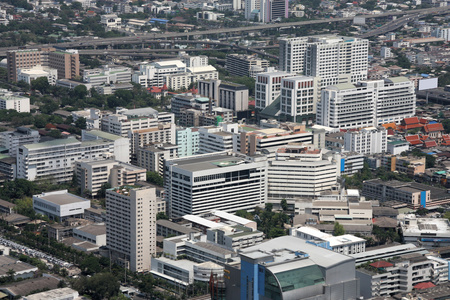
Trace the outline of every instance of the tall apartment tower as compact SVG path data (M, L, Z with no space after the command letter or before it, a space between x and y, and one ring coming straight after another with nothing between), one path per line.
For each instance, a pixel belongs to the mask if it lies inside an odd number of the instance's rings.
M7 52L7 58L8 80L11 81L17 81L18 69L31 68L40 65L52 68L57 69L58 73L58 79L67 78L71 79L79 75L80 73L79 55L77 50L58 50L54 48L43 48L41 49L36 49L14 50Z
M260 9L260 0L244 0L245 2L244 8L245 16L246 20L250 19L251 15L253 10L257 10Z
M295 73L283 72L277 71L279 72L269 72L259 73L256 77L255 88L256 92L255 97L255 107L258 109L263 109L268 106L280 96L281 92L281 83L283 78L295 76Z
M111 253L112 259L117 263L129 269L134 272L140 272L149 271L151 266L151 256L156 253L156 197L155 188L145 187L141 187L121 186L110 189L106 191L106 210L107 220L106 224L107 236L107 246Z
M367 79L368 65L368 40L351 37L329 36L320 36L316 37L305 37L280 39L280 53L279 66L282 71L300 73L307 76L321 77L321 87L347 82L355 83Z

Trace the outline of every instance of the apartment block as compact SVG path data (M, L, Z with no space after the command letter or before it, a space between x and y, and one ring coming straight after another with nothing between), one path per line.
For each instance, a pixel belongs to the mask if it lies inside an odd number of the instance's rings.
M76 161L76 167L75 165L78 183L81 188L81 193L85 190L89 190L92 196L96 196L103 185L108 183L113 187L125 185L133 185L138 182L146 180L146 169L112 159L97 159L93 160Z
M336 84L346 78L353 83L367 79L368 67L368 40L351 37L330 36L317 36L280 39L280 51L279 66L282 71L291 72L307 76L320 77L322 81L322 87Z
M214 107L208 112L192 108L181 108L179 115L179 121L178 125L186 127L212 126L217 126L223 122L229 123L233 122L233 118L234 114L233 110L220 107Z
M79 76L80 72L80 67L78 50L65 50L65 51L54 49L50 49L48 53L48 66L51 68L57 69L58 75L58 79L67 78L73 79L78 76ZM42 65L45 65L44 61Z
M113 151L110 152L110 156L114 155L115 159L122 162L126 163L130 163L130 143L129 139L113 134L97 130L82 130L82 141L87 144L91 143L95 144L102 141L106 143L111 143L113 146ZM95 157L100 157L98 156L92 156Z
M356 152L363 154L385 153L387 149L387 131L384 127L380 126L378 128L372 127L363 128L358 131L347 131L344 136L344 147L345 151Z
M154 188L129 186L121 186L106 191L106 208L107 220L106 224L107 236L106 244L111 253L111 258L118 264L135 272L151 271L151 258L156 252L156 196Z
M31 181L49 179L56 183L67 182L72 180L74 170L75 162L83 159L87 159L99 157L106 155L114 155L115 151L114 142L110 142L105 140L97 140L81 142L74 138L70 137L66 139L59 139L41 143L23 145L19 146L17 154L17 177L26 179Z
M0 133L0 147L8 149L8 155L15 157L17 154L18 147L22 145L38 143L40 139L39 131L25 127L19 127L14 131L6 131Z
M165 161L171 159L178 158L178 146L174 144L162 143L151 143L137 149L137 165L144 168L148 171L157 172L159 175L164 176L164 169Z
M251 210L264 204L267 198L267 158L263 156L257 156L251 157L229 153L212 153L191 157L174 159L166 162L165 185L165 195L170 217L176 217L188 214L198 215L214 209L222 210L233 213L241 209Z
M448 261L438 257L417 253L412 254L403 255L388 261L384 260L379 260L369 264L359 266L356 270L356 274L360 281L361 287L361 294L364 298L381 297L387 297L395 294L412 292L414 288L419 289L421 283L428 282L432 282L435 284L442 284L448 282L448 276L449 272Z
M198 154L199 150L199 139L200 141L199 135L198 128L184 128L180 127L176 129L176 143L178 147L178 157L184 157L193 155Z
M9 110L14 110L20 113L23 112L29 113L30 111L30 98L19 95L17 95L5 89L0 89L0 109Z
M226 58L226 69L230 75L235 76L246 76L255 78L257 73L264 72L267 67L269 67L269 61L267 60L258 58L256 55L234 54L229 54Z
M214 101L206 97L202 97L191 93L184 93L178 94L173 96L171 100L171 112L175 114L175 116L179 117L182 109L185 108L193 108L200 111L205 112L210 112L215 105Z
M230 109L235 112L240 111L244 111L248 109L248 93L249 93L248 89L245 85L228 82L222 82L219 87L218 106L224 108Z
M199 136L199 154L210 153L224 151L229 151L233 150L233 139L234 133L238 133L238 124L233 124L223 123L219 126L214 126L202 127L198 128Z
M8 77L8 81L18 81L17 77L18 69L26 69L31 68L38 65L41 65L44 58L40 57L45 55L37 49L28 49L26 50L15 50L7 52L7 63Z
M132 130L128 132L128 136L131 144L131 159L135 162L137 161L138 149L147 145L154 143L166 143L175 144L176 136L176 125L172 123L160 123L156 126L144 129Z
M285 72L277 71L279 72L266 72L260 73L256 76L255 89L255 108L259 109L263 109L268 106L272 104L281 94L281 83L283 78L295 76L295 73Z
M289 199L301 197L314 197L337 188L337 164L323 157L321 150L310 147L289 145L280 147L275 153L275 158L269 161L268 174L268 199L275 200Z
M405 118L414 116L415 112L415 95L413 83L408 79L404 77L396 77L380 80L361 82L357 85L349 84L341 84L328 87L322 90L321 98L317 105L317 124L334 128L345 129L377 126L385 123L396 122L398 123Z

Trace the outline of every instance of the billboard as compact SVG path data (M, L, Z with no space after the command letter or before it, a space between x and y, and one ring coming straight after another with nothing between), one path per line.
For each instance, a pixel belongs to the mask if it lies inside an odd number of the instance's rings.
M418 90L424 90L436 88L438 87L438 78L432 78L428 79L420 79L418 83Z

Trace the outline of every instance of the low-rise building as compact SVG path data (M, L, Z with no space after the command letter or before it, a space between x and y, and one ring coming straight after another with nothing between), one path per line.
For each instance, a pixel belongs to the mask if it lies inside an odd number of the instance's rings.
M365 248L366 241L365 239L348 234L343 235L339 236L334 236L330 234L325 233L313 227L304 226L297 228L291 229L291 235L295 236L308 241L309 243L346 255L358 253L365 252L366 246Z
M95 244L99 246L106 246L106 225L104 224L91 224L93 225L89 225L78 227L73 229L73 237Z
M55 85L58 78L57 71L58 73L57 69L50 68L41 66L34 66L33 68L25 69L26 68L17 70L18 74L17 73L17 78L18 82L23 81L31 85L31 81L35 80L42 77L45 77L50 85Z
M0 133L0 147L4 147L4 148L8 149L8 154L13 157L17 156L17 151L19 146L27 144L33 144L39 142L40 138L39 132L26 127L19 127L14 131L6 131Z
M236 250L245 248L259 244L263 241L263 232L247 227L240 225L236 225L232 226L226 226L207 230L207 240L209 241L225 247L231 250Z
M16 110L18 112L24 112L29 113L30 111L30 98L19 95L17 95L5 89L0 89L0 109L12 110Z
M90 200L71 194L66 190L62 190L60 191L48 192L36 195L33 195L33 209L38 213L48 216L50 219L62 221L68 218L82 218L84 215L84 210L91 207Z
M145 147L139 147L137 151L137 165L144 168L148 171L155 172L162 176L164 175L164 169L165 161L168 160L173 159L178 157L178 146L174 144L162 143L151 143L149 144L143 146Z
M399 215L397 219L401 225L404 241L408 243L419 243L426 248L429 248L443 246L450 246L450 224L448 219L444 218L425 218L417 217L414 215Z
M387 149L387 131L384 127L380 126L378 128L370 127L364 128L358 131L347 131L344 137L344 150L352 152L357 152L363 154L384 153Z

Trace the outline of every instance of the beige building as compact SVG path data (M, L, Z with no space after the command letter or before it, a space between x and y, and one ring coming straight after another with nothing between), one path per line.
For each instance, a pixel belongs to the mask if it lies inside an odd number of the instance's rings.
M131 145L131 152L132 162L137 160L136 155L137 157L138 148L153 143L168 143L175 144L176 136L176 125L172 123L160 123L150 128L134 130L128 133Z
M151 267L151 258L156 252L156 197L155 188L141 187L121 186L106 191L106 208L107 220L106 224L107 236L107 246L111 252L111 257L116 263L129 269L134 272L139 272L150 271Z
M78 183L81 188L81 193L85 190L89 190L92 196L96 196L104 183L108 183L113 187L125 185L132 185L137 182L146 180L146 169L129 164L120 162L113 159L101 159L97 160L76 161L76 171Z
M79 54L77 50L69 50L63 51L52 48L42 48L39 49L12 50L7 52L7 58L8 80L11 81L17 81L18 77L18 69L25 69L32 68L39 65L56 69L58 74L58 79L68 78L73 79L80 74Z
M178 158L178 146L174 144L170 144L162 143L157 144L155 143L137 150L137 162L138 166L144 168L148 171L158 172L162 177L164 174L164 168L165 160L171 159Z

